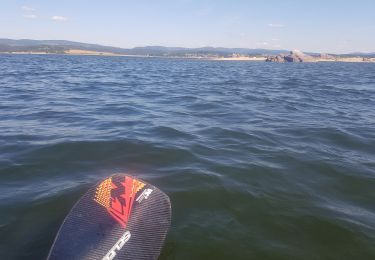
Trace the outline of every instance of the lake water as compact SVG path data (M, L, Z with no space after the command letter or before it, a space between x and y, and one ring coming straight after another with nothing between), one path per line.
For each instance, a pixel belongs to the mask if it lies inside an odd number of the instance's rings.
M118 172L127 172L154 184L171 197L173 215L172 226L161 259L375 259L375 64L326 63L294 64L114 57L34 55L0 55L0 259L42 259L46 257L60 224L78 198L91 186L108 175Z

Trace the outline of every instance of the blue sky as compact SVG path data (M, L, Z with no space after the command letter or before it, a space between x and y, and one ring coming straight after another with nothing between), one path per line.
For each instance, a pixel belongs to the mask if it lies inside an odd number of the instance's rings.
M356 51L375 52L375 1L371 0L318 0L312 1L292 0L148 0L2 0L0 4L0 38L61 39L103 44L121 47L155 45L193 47L210 46L279 49L297 49L308 51L343 53Z

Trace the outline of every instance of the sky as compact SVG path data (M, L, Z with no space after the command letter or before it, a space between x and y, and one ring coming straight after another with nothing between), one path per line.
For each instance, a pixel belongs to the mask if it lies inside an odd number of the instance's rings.
M69 40L127 48L139 46L158 45L174 47L200 47L204 46L279 49L308 51L330 53L375 52L375 0L369 0L221 0L0 0L0 38L54 40Z

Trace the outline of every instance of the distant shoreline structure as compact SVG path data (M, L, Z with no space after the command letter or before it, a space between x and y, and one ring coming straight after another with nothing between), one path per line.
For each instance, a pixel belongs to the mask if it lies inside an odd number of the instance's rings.
M157 58L180 59L201 60L224 61L271 61L269 60L272 56L261 55L257 56L243 56L236 54L232 56L221 57L219 56L214 56L210 57L206 56L170 56L162 55L164 56L150 55L140 55L124 54L120 54L105 52L99 52L83 50L70 50L63 53L37 52L0 52L0 55L51 55L74 56L93 56L116 57L127 57L150 58ZM358 56L348 57L337 56L332 58L315 57L313 61L298 61L301 62L350 62L359 63L357 62L373 63L375 62L375 58L370 58ZM285 61L277 61L271 60L274 62L287 62ZM281 56L279 55L273 56L274 57ZM294 62L299 62L297 61L291 61Z
M26 54L45 55L51 54L56 55L113 56L152 58L164 58L193 59L223 61L259 61L282 62L375 62L375 53L365 53L337 54L303 53L299 51L276 50L262 49L234 48L208 47L194 48L172 47L155 46L137 47L130 49L119 48L115 47L60 40L22 40L0 39L0 54L22 55Z

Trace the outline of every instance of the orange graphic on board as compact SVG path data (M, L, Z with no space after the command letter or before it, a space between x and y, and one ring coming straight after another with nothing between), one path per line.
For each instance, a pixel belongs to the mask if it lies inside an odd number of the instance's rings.
M98 185L96 191L94 200L99 204L106 208L112 217L117 221L125 228L130 216L132 208L136 193L146 185L142 182L127 176L122 181L115 184L113 181L112 176L106 179Z

